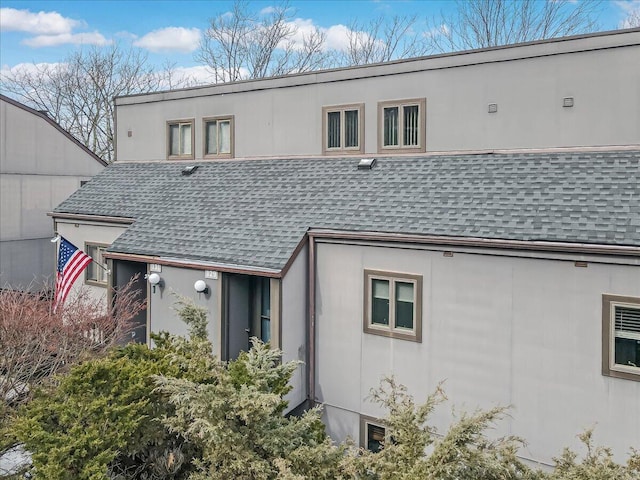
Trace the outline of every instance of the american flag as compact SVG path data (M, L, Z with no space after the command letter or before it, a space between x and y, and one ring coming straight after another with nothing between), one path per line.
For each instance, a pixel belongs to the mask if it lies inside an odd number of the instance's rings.
M59 245L54 304L53 302L53 311L55 312L57 308L63 304L73 284L77 278L84 270L93 259L61 236Z

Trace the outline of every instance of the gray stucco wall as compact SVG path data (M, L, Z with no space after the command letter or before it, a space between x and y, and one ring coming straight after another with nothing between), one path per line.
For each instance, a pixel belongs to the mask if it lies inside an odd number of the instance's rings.
M167 331L174 334L187 335L187 326L178 318L176 303L181 296L193 301L197 305L204 307L207 311L208 317L208 326L209 338L213 344L215 354L220 356L220 320L217 316L218 308L218 280L204 279L204 271L191 269L162 266L162 272L157 272L165 283L163 288L156 287L156 293L150 286L148 296L148 308L151 321L150 326L152 332ZM194 283L200 279L205 280L209 288L210 293L206 295L197 293L194 288Z
M308 250L306 246L301 249L296 259L282 281L282 302L281 325L283 361L297 361L306 362L307 347L307 332L306 328L307 322ZM290 408L294 408L307 399L307 387L306 366L302 363L293 374L290 383L293 388L286 397Z
M7 282L14 287L26 286L35 278L34 288L39 288L45 278L51 279L55 268L55 251L47 241L53 236L53 221L45 215L80 187L80 181L89 179L104 168L96 159L44 119L38 115L0 99L0 250L1 254L0 271L2 286ZM26 258L25 262L19 262L17 257Z
M602 294L609 293L640 297L640 265L591 263L592 258L540 259L485 255L455 252L453 257L444 257L442 251L434 251L322 243L317 246L317 360L316 398L325 404L328 430L336 439L349 435L358 438L359 414L381 417L384 411L365 399L383 376L393 374L417 400L424 400L441 380L451 403L436 410L432 423L442 431L451 419L450 404L469 410L512 404L511 416L500 422L491 435L513 434L524 438L529 445L519 453L524 457L547 463L566 446L577 446L576 434L595 424L595 442L611 447L620 461L632 446L640 444L640 382L602 376ZM422 344L363 333L363 269L419 274L423 277ZM574 266L574 260L589 260L587 269Z
M329 72L118 99L118 160L161 160L166 158L166 121L195 118L195 159L203 157L203 117L219 115L235 115L235 156L321 155L322 151L322 106L364 103L365 154L377 153L378 101L426 98L426 151L556 147L640 144L640 61L639 32L511 48ZM574 107L563 108L563 97L574 97ZM488 113L488 103L498 103L498 113ZM589 49L618 45L627 42L630 46L596 50Z

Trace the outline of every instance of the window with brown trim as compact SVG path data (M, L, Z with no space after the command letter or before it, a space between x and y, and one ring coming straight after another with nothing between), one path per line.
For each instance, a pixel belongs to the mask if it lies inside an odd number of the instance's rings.
M363 448L375 453L379 452L384 446L386 438L386 429L378 419L360 414L360 446Z
M418 99L378 102L378 153L420 153L426 151L426 133L425 128L426 106L426 98Z
M204 131L203 137L204 141L204 158L232 158L234 155L234 116L220 116L218 117L212 117L203 119Z
M108 246L104 244L89 243L85 243L85 252L94 260L90 262L85 270L85 283L96 286L106 287L108 281L107 276L107 272L103 255Z
M364 104L353 104L346 105L323 107L322 111L323 119L323 154L344 153L364 153Z
M625 296L604 294L603 299L602 328L603 340L603 348L602 371L603 375L632 380L640 381L640 298Z
M418 275L371 270L364 270L364 316L363 327L365 333L374 334L418 342L422 342L422 276Z
M194 151L193 147L194 141L194 119L187 120L167 121L167 159L194 159Z

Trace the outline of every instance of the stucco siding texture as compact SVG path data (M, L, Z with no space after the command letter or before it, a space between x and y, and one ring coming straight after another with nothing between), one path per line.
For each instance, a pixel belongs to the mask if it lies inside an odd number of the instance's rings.
M357 158L319 158L238 160L218 162L142 162L113 164L56 208L55 212L135 218L135 222L109 247L112 252L161 256L281 270L309 228L534 241L545 241L640 246L640 150L612 151L454 155L433 155L414 157L378 157L372 170L357 170ZM196 164L200 167L190 176L181 175L182 168Z

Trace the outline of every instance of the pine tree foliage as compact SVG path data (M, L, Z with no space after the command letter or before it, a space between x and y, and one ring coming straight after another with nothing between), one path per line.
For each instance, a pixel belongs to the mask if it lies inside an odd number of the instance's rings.
M280 478L339 479L339 466L343 456L343 448L334 447L325 435L319 409L311 409L300 417L286 417L281 414L286 406L283 396L290 390L288 382L298 362L281 363L281 352L253 339L252 348L227 366L220 364L216 369L216 381L205 386L183 378L158 377L159 390L164 393L175 408L175 415L164 420L170 430L186 438L202 451L202 457L197 463L199 472L191 476L191 480L218 479L239 479L264 480Z

